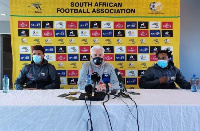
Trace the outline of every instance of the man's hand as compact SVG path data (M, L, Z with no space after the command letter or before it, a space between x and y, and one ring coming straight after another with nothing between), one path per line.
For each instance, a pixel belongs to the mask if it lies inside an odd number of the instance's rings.
M167 83L169 80L169 78L165 76L160 78L159 79L160 83Z
M106 85L104 84L100 84L96 86L98 92L99 91L105 91L106 89ZM112 84L108 83L109 88L113 87L112 86Z

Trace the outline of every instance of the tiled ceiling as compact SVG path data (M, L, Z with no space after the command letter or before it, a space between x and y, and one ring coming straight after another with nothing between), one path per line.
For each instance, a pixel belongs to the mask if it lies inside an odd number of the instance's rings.
M9 0L0 0L0 17L0 21L10 21L10 9ZM6 16L2 15L1 14L6 14Z

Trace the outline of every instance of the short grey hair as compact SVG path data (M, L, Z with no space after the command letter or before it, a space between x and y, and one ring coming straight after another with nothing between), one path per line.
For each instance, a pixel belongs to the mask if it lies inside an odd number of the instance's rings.
M100 50L98 49L102 50L104 56L105 49L101 46L97 45L95 46L93 46L90 50L91 56L94 49L95 50Z

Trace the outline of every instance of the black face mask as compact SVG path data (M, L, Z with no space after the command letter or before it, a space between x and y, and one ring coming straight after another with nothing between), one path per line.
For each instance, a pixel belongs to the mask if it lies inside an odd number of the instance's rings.
M101 65L103 61L103 58L98 57L94 57L96 58L93 58L93 63L94 61L95 65Z

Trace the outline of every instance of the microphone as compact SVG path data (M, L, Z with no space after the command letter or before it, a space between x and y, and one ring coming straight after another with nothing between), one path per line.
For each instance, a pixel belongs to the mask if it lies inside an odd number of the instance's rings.
M106 74L103 74L102 76L102 80L106 85L106 95L109 91L109 87L108 83L110 83L110 75Z
M96 83L100 81L100 77L98 73L97 72L93 72L91 75L91 80L94 82L92 83Z
M92 92L93 88L91 84L89 84L85 86L85 91L87 96L90 97L92 96Z
M100 80L100 77L98 73L97 72L93 72L91 75L91 79L93 82L93 86L94 84L93 88L94 86L93 91L94 92L97 84Z
M127 92L127 91L124 85L124 81L121 74L117 68L115 68L115 72L119 82L119 84L122 90L123 91Z

